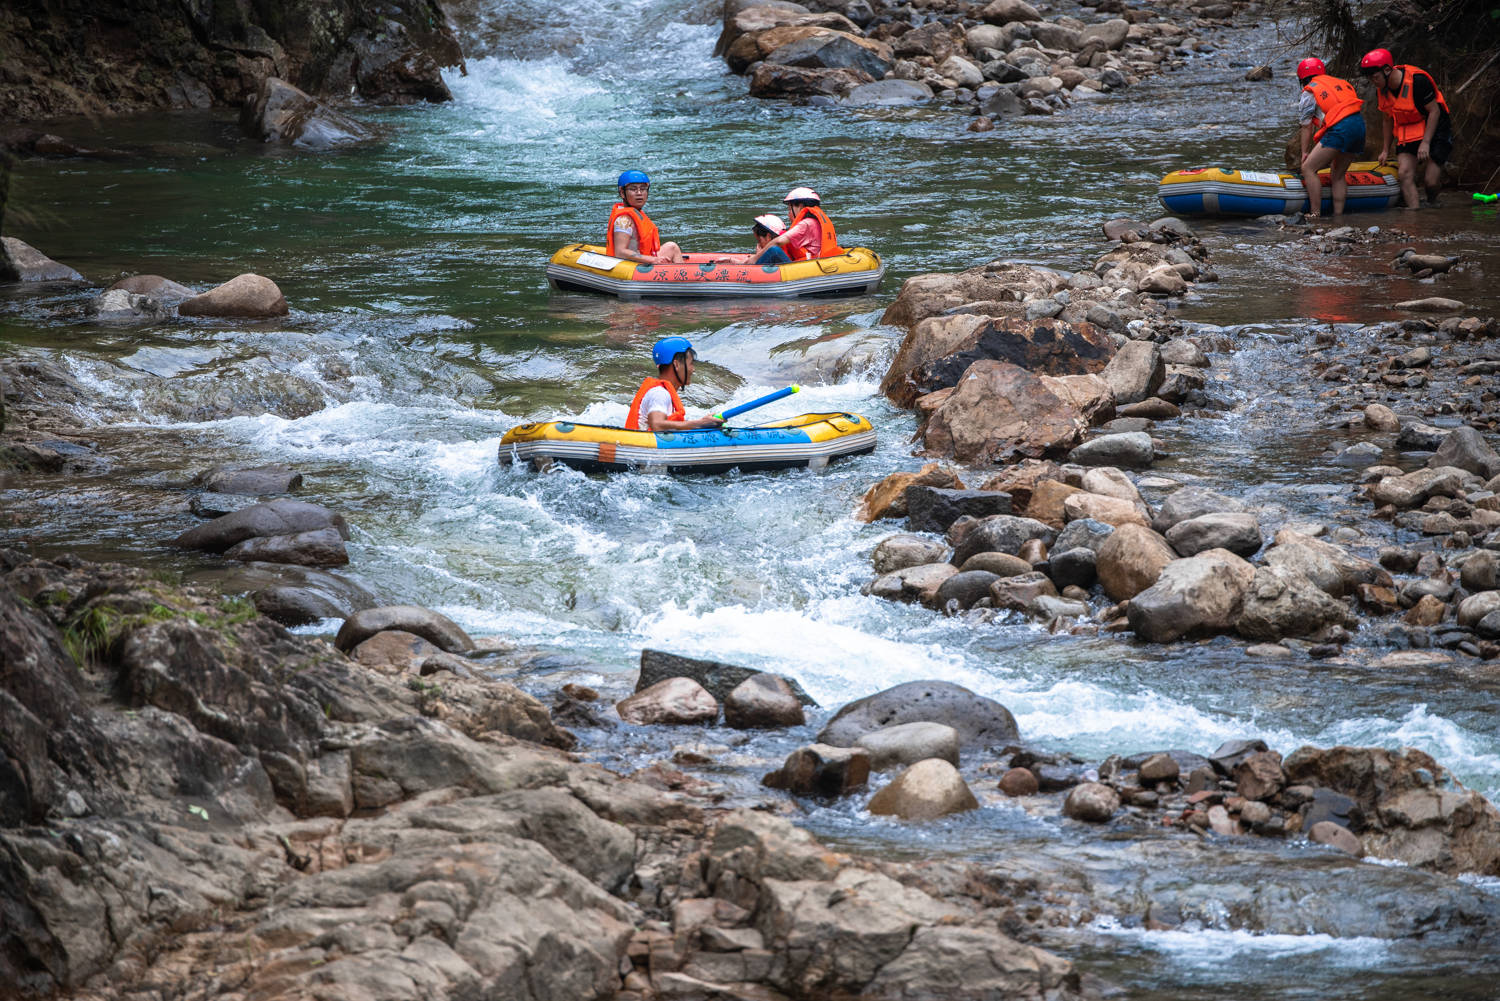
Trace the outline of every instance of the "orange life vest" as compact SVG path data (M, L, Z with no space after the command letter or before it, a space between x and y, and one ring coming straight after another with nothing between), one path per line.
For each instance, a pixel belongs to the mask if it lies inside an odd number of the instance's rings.
M641 430L641 407L644 397L650 389L660 386L666 389L670 396L674 410L668 415L668 420L679 421L685 420L685 411L675 388L668 381L655 377L648 377L643 382L632 400L625 425L628 430Z
M1379 110L1390 116L1393 123L1395 140L1398 145L1420 140L1424 137L1426 118L1425 111L1416 107L1413 91L1414 75L1420 75L1432 82L1435 99L1444 112L1448 111L1445 99L1430 75L1420 68L1410 65L1399 65L1395 67L1403 73L1402 84L1398 93L1393 96L1384 85L1379 87L1377 97Z
M613 207L607 225L606 253L610 256L618 256L615 240L615 221L621 216L628 216L634 224L638 242L638 252L644 256L656 255L661 247L657 227L645 214L622 203L616 203Z
M1327 75L1317 75L1303 89L1312 95L1322 116L1322 125L1313 136L1314 143L1334 125L1345 118L1362 111L1363 102L1354 87L1344 80Z
M843 255L845 251L837 243L835 230L827 215L817 206L803 208L790 224L788 228L796 225L804 218L810 215L816 220L820 228L820 248L819 257L824 258ZM807 259L809 256L805 250L788 243L785 248L789 256L795 261Z

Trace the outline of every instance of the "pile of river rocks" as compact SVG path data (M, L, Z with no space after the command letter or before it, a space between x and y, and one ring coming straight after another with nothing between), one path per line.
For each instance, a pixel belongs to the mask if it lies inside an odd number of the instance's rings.
M734 72L749 75L751 96L859 106L897 106L940 99L966 107L988 120L1004 116L1053 114L1071 102L1097 98L1151 74L1182 65L1193 52L1211 51L1213 46L1190 33L1229 17L1243 3L1208 0L1127 8L1120 0L1098 0L1088 23L1073 16L1043 15L1052 8L1015 0L970 3L963 0L810 0L806 5L782 0L725 0L723 29L716 48ZM1162 9L1179 6L1178 24Z
M1015 798L1030 812L1063 816L1083 822L1173 826L1225 836L1252 834L1273 837L1300 835L1357 856L1369 854L1444 873L1500 874L1500 812L1480 794L1465 789L1428 755L1415 749L1302 747L1285 758L1261 741L1230 741L1208 756L1180 749L1111 756L1093 766L1070 755L1040 751L1022 744L1013 715L1002 705L950 682L918 681L899 685L842 706L821 728L814 743L797 748L761 784L814 800L865 796L874 774L887 773L864 804L869 813L913 821L930 820ZM649 650L643 652L636 693L616 704L621 720L637 725L713 727L722 701L726 726L737 728L784 729L803 726L802 704L811 703L793 679ZM784 711L746 718L747 703L781 702ZM977 794L960 765L976 784L997 774L1000 780ZM677 756L684 763L712 761L690 751Z
M154 323L173 317L269 318L289 314L286 298L271 279L248 272L201 293L159 275L134 275L115 282L85 306L84 317L95 322L125 324ZM85 282L83 276L71 267L58 263L17 238L0 237L0 282Z
M321 640L293 636L244 605L140 571L65 558L51 563L0 549L0 913L0 983L19 996L160 997L372 997L434 1001L467 997L607 999L828 996L1071 999L1099 997L1066 960L1014 938L1041 920L1064 920L1041 905L1022 914L977 865L870 861L830 851L784 819L750 810L711 813L691 798L578 761L541 703L504 682L463 676L429 657L401 676L367 668ZM384 609L348 622L338 645L360 650L391 631L468 649L460 631L411 609Z

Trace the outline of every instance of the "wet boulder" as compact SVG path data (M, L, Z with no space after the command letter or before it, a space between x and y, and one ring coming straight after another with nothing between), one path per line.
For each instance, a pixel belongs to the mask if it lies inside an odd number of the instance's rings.
M232 546L222 554L227 559L299 565L313 567L345 566L349 560L343 537L337 529L331 526L304 532L249 538Z
M1449 467L1459 468L1486 479L1500 475L1500 457L1479 432L1472 427L1460 427L1447 435L1427 463L1428 468Z
M962 315L1019 318L1025 313L1023 303L1052 296L1066 287L1066 279L1057 272L1018 262L993 262L957 273L930 273L913 276L904 283L896 299L881 317L881 323L912 328L924 319ZM899 350L893 369L904 372L918 364L904 359ZM972 328L960 328L961 333L972 333ZM923 361L948 352L938 352ZM883 384L882 392L890 392ZM918 342L929 340L925 335Z
M112 284L107 291L120 290L138 295L147 296L165 304L174 304L197 294L194 290L162 276L161 275L133 275L119 280Z
M889 78L855 86L843 99L843 103L855 107L900 107L926 103L933 99L935 91L924 81L913 81Z
M888 475L866 492L853 514L856 519L867 522L885 518L904 517L908 512L906 506L906 490L913 485L924 485L950 489L962 489L963 485L956 473L940 463L927 463L918 472L897 472Z
M1025 0L991 0L978 14L985 23L1003 25L1015 22L1037 22L1041 20L1041 16L1037 9Z
M749 95L758 98L772 98L843 97L859 85L872 82L871 76L863 71L851 69L829 69L796 67L763 61L756 64L750 80Z
M881 79L893 66L894 58L888 46L852 34L828 30L820 30L816 33L777 48L764 58L768 63L816 69L840 69L860 72L875 80Z
M1073 486L1054 479L1044 479L1036 482L1024 510L1027 516L1058 529L1062 528L1066 522L1066 503L1071 496L1087 493L1082 487Z
M1119 794L1112 787L1096 782L1083 782L1071 788L1063 804L1063 814L1072 819L1088 823L1105 823L1111 819L1120 806Z
M1236 513L1229 512L1204 515L1179 522L1166 532L1166 540L1181 556L1192 556L1207 550L1222 549L1243 557L1252 556L1261 549L1263 542L1259 522L1254 514L1246 512Z
M321 149L367 141L372 137L371 131L359 122L321 102L282 79L270 76L263 78L257 90L247 96L240 115L241 128L250 137L265 143L285 144L310 149Z
M1129 341L1119 349L1100 374L1112 389L1116 403L1121 405L1136 403L1153 396L1166 378L1166 365L1157 346L1150 341Z
M1054 552L1062 552L1075 548L1086 548L1097 553L1104 543L1114 531L1114 526L1091 519L1080 519L1074 521L1070 521L1058 536L1052 548Z
M944 759L930 758L910 766L874 795L867 805L868 812L877 815L892 815L904 820L929 820L978 808L978 802L954 765Z
M1106 333L1088 323L1071 324L1057 319L1026 320L1012 317L998 318L970 313L935 317L918 321L904 340L882 381L881 390L900 406L910 406L918 396L956 385L972 363L983 359L1011 363L1037 375L1066 376L1100 372L1109 362L1115 350Z
M763 673L750 668L709 660L692 658L654 649L646 648L641 651L639 672L635 690L638 692L669 678L684 677L697 682L717 700L723 701L745 681ZM818 705L795 680L778 675L786 682L801 705L812 706Z
M1086 441L1072 449L1067 456L1068 461L1077 465L1094 466L1111 466L1137 469L1149 467L1155 459L1154 445L1150 435L1145 432L1125 432L1097 436Z
M897 766L910 766L927 759L942 759L957 767L960 754L960 739L956 730L943 724L931 722L913 722L885 727L862 735L855 741L855 746L866 750L870 756L870 768L875 771L884 771Z
M1266 566L1258 568L1245 600L1240 618L1236 624L1238 634L1251 640L1278 640L1284 637L1314 636L1331 626L1341 626L1350 620L1348 609L1301 574L1283 567Z
M1121 18L1114 18L1106 21L1085 26L1080 33L1080 48L1095 45L1104 50L1119 50L1124 46L1129 28L1129 22Z
M1458 606L1456 617L1458 624L1467 628L1474 628L1500 609L1500 591L1490 590L1471 595L1463 600Z
M459 625L442 614L419 606L398 605L363 609L353 614L343 623L335 638L335 646L346 653L381 631L399 630L422 637L444 651L462 653L475 649L475 643Z
M1279 793L1286 783L1286 776L1282 766L1282 759L1280 753L1270 750L1251 752L1237 762L1231 771L1231 776L1235 783L1237 795L1249 800L1267 800Z
M332 527L345 541L349 536L347 524L342 516L319 505L287 499L279 499L245 508L189 530L176 538L172 544L182 547L220 553L239 543L251 538L298 534Z
M872 555L873 568L877 574L883 575L911 567L942 562L949 548L944 544L918 535L896 535L885 539L878 543Z
M1163 502L1151 524L1152 529L1164 535L1179 522L1210 514L1245 511L1244 505L1239 501L1203 487L1187 486L1176 491Z
M951 562L961 567L973 556L982 552L1017 553L1026 542L1037 540L1050 544L1057 534L1046 524L1033 519L1010 515L995 515L971 524L955 541L955 551Z
M11 237L0 237L0 282L30 282L83 281L83 276L70 267L56 262L21 240Z
M1139 504L1123 498L1081 491L1066 498L1063 505L1064 521L1091 520L1115 526L1131 523L1147 525L1147 516Z
M907 525L912 531L942 533L959 518L965 516L981 518L993 515L1007 515L1011 513L1011 496L1000 491L962 490L914 484L906 489Z
M1064 452L1079 441L1085 422L1071 404L1049 391L1035 374L1007 362L984 360L971 364L957 386L932 414L923 431L924 454L933 457L950 457L960 462L1004 464L1023 458L1039 458Z
M230 494L253 495L266 495L288 493L302 487L303 475L285 466L274 464L250 468L215 467L195 477L194 484L212 492Z
M734 688L724 699L724 716L726 725L736 729L777 729L802 725L805 721L802 705L788 680L776 675L761 673L751 676Z
M957 567L950 563L945 562L904 568L877 578L870 586L870 593L877 597L899 601L916 602L928 607L936 607L938 592L944 582L959 572Z
M946 25L938 21L931 21L902 34L896 39L892 47L895 54L906 58L919 57L931 58L935 64L940 64L953 55L958 46L954 39L952 30Z
M1456 875L1463 872L1500 876L1500 811L1480 794L1457 784L1443 767L1421 750L1339 746L1325 749L1305 746L1290 754L1282 765L1288 782L1329 790L1352 799L1362 821L1363 851L1369 855L1400 860L1410 866Z
M637 725L711 725L717 720L719 707L713 696L698 683L688 678L669 678L633 694L617 703L616 710L625 722Z
M1255 576L1255 568L1235 554L1224 550L1210 550L1200 554L1168 563L1153 584L1133 597L1127 611L1129 625L1137 635L1151 642L1166 643L1185 637L1213 635L1232 631L1241 614L1244 598Z
M399 674L414 671L429 657L442 652L440 648L418 635L399 629L391 629L378 632L361 642L350 651L351 658L368 667L389 674Z
M262 276L246 273L181 303L178 308L179 315L201 317L244 318L263 318L287 315L289 311L286 299L274 282Z
M119 324L144 323L157 322L171 315L171 310L159 301L149 296L131 293L123 290L107 290L89 301L86 307L86 314L93 322Z
M440 61L447 65L462 65L462 55L457 42L440 16L429 21L439 27L426 38L414 38L405 25L391 18L382 19L376 28L353 33L348 43L353 55L353 87L363 100L382 105L406 105L421 102L438 103L451 101L453 96L442 76Z
M1130 599L1155 584L1166 567L1179 557L1164 538L1144 526L1125 524L1117 528L1099 547L1096 564L1099 581L1108 595L1115 601Z
M906 723L921 722L941 723L956 730L963 749L979 749L1013 742L1019 737L1014 718L1003 705L950 682L936 681L919 681L905 683L847 704L830 719L818 736L819 742L849 747L863 736L885 727Z
M1475 475L1465 470L1450 466L1441 467L1420 469L1403 475L1386 476L1367 488L1368 497L1377 505L1392 505L1401 511L1418 507L1432 497L1455 497L1468 481L1475 479Z
M1069 402L1088 426L1097 426L1111 419L1116 411L1112 389L1098 374L1089 373L1078 375L1057 376L1043 375L1043 382L1049 391Z
M859 747L838 747L816 742L793 751L778 771L769 773L762 778L762 785L787 791L793 795L832 799L848 796L866 786L871 769L871 760L867 750Z
M947 609L950 602L960 609L967 609L972 607L979 601L990 596L992 584L1001 578L995 573L985 570L962 570L943 581L936 591L933 603L936 608Z
M1336 598L1356 593L1362 585L1390 588L1394 585L1393 577L1380 566L1347 552L1340 547L1308 535L1285 528L1277 532L1274 545L1264 553L1267 565L1284 567L1305 576L1324 591Z

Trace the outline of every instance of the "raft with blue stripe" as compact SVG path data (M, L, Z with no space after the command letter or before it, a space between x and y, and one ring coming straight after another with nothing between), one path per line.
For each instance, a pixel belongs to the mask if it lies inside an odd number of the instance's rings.
M587 472L653 471L677 473L717 473L737 468L744 471L796 468L823 468L834 459L873 452L877 434L869 421L861 415L841 412L801 415L744 428L729 427L657 433L573 422L528 423L508 430L499 446L499 462L529 462L541 469L554 462Z
M1173 171L1159 181L1159 199L1172 214L1195 216L1254 216L1303 212L1308 211L1307 193L1299 176L1288 172L1272 173L1213 167ZM1371 161L1352 164L1346 174L1347 191L1345 212L1383 211L1393 206L1401 199L1396 167ZM1327 170L1319 174L1321 185L1320 213L1333 213Z

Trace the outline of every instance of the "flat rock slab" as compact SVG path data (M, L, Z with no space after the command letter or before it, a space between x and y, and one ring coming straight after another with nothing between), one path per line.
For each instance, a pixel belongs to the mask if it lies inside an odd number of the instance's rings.
M316 567L342 566L350 562L343 538L332 526L309 531L285 535L261 536L245 540L229 548L223 555L228 559L293 564Z
M389 630L401 630L424 638L446 652L464 652L474 650L475 644L465 631L450 619L440 613L417 606L398 605L366 609L351 615L344 623L335 638L335 644L338 649L348 652L378 632Z
M1020 738L1014 717L1003 705L956 684L942 681L917 681L902 684L848 704L838 711L818 736L818 742L840 746L853 746L861 737L883 728L903 723L926 722L942 723L957 731L963 748L980 748L1013 742Z
M247 495L260 495L285 493L298 489L303 483L303 475L285 466L273 464L259 467L241 469L222 467L215 467L196 478L195 482L206 490L217 493Z
M281 499L245 508L189 530L175 539L173 544L182 547L221 553L247 539L301 533L331 527L346 541L349 537L348 527L343 517L319 505L286 499Z
M674 677L689 678L699 683L719 702L725 701L734 689L751 677L765 673L753 669L713 661L690 658L658 650L642 649L641 664L635 691L639 692L663 680ZM816 707L818 703L802 689L794 679L781 676L788 683L794 696L803 705Z
M1409 300L1396 303L1394 309L1418 312L1456 312L1465 308L1464 303L1453 299L1441 297L1428 297L1423 299Z
M21 240L10 237L0 237L0 281L23 282L67 281L83 281L83 276L74 269L51 259Z

